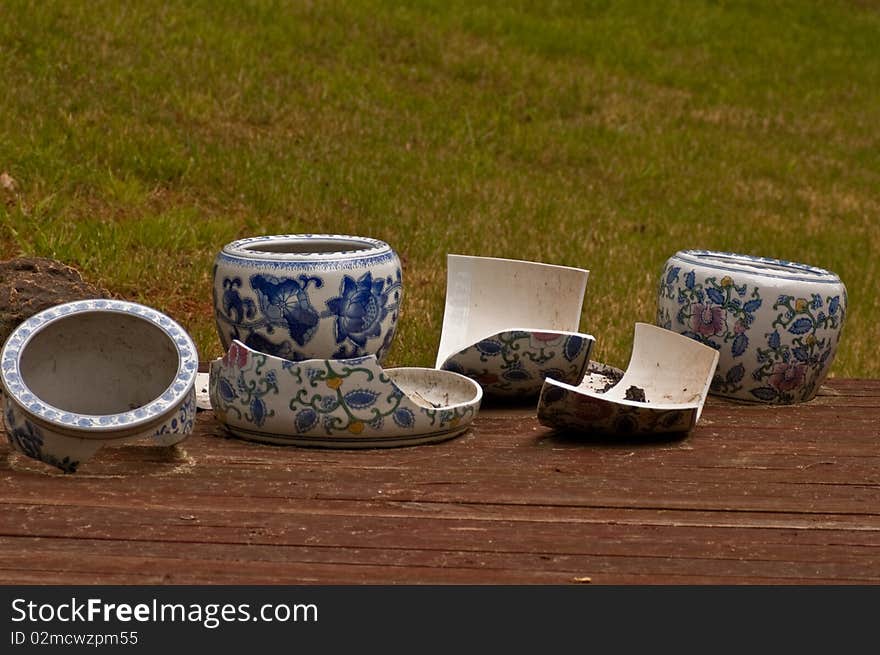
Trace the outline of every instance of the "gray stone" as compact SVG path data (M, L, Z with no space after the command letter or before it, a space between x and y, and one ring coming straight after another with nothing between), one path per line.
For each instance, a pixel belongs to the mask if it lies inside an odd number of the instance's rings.
M4 343L16 326L38 312L58 304L83 299L113 297L108 291L85 281L77 270L60 262L46 258L19 258L0 262L0 344Z

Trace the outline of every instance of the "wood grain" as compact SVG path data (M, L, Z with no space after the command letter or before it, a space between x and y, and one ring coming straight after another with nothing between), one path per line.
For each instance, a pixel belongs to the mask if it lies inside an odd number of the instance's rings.
M710 397L698 427L689 436L663 440L600 440L551 432L537 423L533 408L484 408L468 433L447 443L385 450L343 451L259 445L228 437L209 411L200 414L194 436L171 450L138 446L102 450L75 475L64 475L0 446L0 582L8 584L398 584L531 584L591 582L595 584L723 584L878 583L880 571L880 380L830 380L815 402L792 407L743 406Z

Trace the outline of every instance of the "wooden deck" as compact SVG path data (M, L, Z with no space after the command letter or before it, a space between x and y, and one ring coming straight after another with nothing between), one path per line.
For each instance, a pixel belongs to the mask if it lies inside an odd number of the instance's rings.
M748 406L710 398L698 427L686 438L670 441L593 441L555 435L535 422L534 409L484 409L466 435L441 444L388 450L342 451L265 446L226 437L210 411L201 413L195 435L174 450L134 447L103 451L74 475L62 475L0 446L0 583L120 584L555 583L596 584L727 583L880 583L880 380L829 380L821 396L809 404L790 407Z

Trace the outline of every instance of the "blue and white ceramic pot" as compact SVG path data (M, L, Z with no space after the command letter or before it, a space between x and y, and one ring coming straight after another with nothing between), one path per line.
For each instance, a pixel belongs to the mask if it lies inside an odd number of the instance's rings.
M216 257L213 273L213 297L216 322L221 342L226 350L235 338L254 350L293 361L312 359L342 359L372 354L381 360L390 347L395 332L402 295L402 270L398 255L387 243L366 237L335 235L278 235L247 238L227 244Z
M786 261L720 252L689 250L678 252L665 263L659 286L657 324L690 337L719 351L719 361L711 388L714 394L747 401L781 404L807 402L815 396L831 367L839 342L847 308L847 290L837 274L815 267Z
M55 306L30 317L13 331L0 353L0 376L3 388L3 418L10 446L27 456L49 463L67 472L73 472L100 447L147 439L150 444L166 446L179 442L192 432L196 411L194 386L198 368L198 354L190 337L174 320L146 306L123 301L99 299L78 301Z
M210 368L210 400L216 418L238 437L267 443L340 448L379 448L431 443L455 437L465 431L478 412L483 393L481 387L474 380L452 372L423 368L401 368L383 369L372 355L352 359L310 360L296 363L255 351L235 340L224 357L213 361Z

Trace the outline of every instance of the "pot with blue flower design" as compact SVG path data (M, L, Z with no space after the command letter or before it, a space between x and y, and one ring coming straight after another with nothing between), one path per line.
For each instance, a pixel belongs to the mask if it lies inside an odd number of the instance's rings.
M170 446L183 440L192 432L196 411L194 384L198 367L198 353L189 335L169 317L143 305L122 301L97 299L77 301L56 306L32 316L16 328L5 343L0 358L0 379L3 389L3 419L9 444L17 451L72 473L101 447L144 440L153 445Z
M689 250L678 252L665 263L659 284L657 324L690 337L718 350L720 358L710 393L741 400L774 404L789 404L809 401L815 396L829 372L837 350L847 310L847 295L845 286L836 274L816 267L787 261L714 251Z
M382 448L432 443L452 438L466 431L478 412L483 394L481 387L472 379L452 372L415 367L383 369L374 355L345 359L310 360L294 362L256 351L235 340L224 357L211 362L209 393L215 416L232 434L242 438L271 444L345 448Z
M254 236L227 244L216 257L213 272L213 303L218 334L225 349L237 339L254 350L293 361L352 358L372 354L381 360L387 352L394 338L402 295L402 270L398 255L387 243L366 237L338 235L301 235Z

